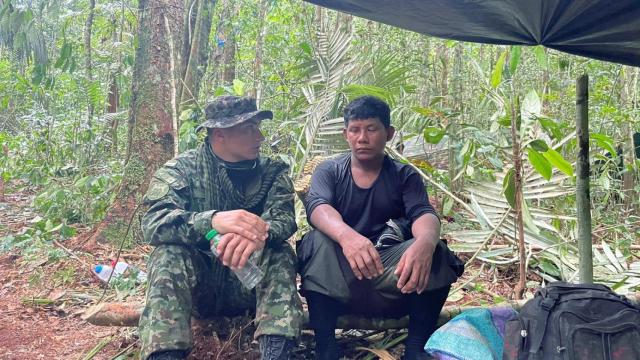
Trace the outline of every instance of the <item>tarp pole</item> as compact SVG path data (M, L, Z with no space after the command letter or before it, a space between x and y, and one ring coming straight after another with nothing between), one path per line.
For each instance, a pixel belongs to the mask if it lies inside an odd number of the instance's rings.
M589 177L590 173L589 156L589 138L588 115L588 75L584 74L576 80L576 110L577 130L578 150L576 188L577 221L578 229L579 271L579 278L581 283L593 283L592 232L590 206L590 194Z

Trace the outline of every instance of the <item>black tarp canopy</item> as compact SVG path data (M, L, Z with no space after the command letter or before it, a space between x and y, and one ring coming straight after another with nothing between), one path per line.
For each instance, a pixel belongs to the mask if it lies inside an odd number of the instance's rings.
M541 45L568 53L601 60L636 66L640 66L640 0L433 0L304 0L314 4L420 33L443 38L472 42L513 45Z

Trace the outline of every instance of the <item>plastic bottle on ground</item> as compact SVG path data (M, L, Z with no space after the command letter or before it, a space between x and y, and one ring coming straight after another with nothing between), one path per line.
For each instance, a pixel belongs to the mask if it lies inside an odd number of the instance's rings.
M113 278L117 278L123 276L129 276L129 274L133 274L130 276L135 276L136 280L141 283L145 282L147 276L145 272L136 268L131 266L124 262L115 262L115 261L110 264L112 265L102 264L96 265L93 272L99 279L105 283L109 281L109 277Z
M264 276L264 272L255 264L252 258L249 258L244 267L232 271L238 278L243 285L248 289L252 289L261 281ZM211 230L210 232L206 234L206 239L212 243L210 247L213 254L218 257L217 247L219 243L221 235L215 230Z
M102 281L106 283L108 282L111 275L113 271L113 269L110 265L99 264L94 267L94 274Z

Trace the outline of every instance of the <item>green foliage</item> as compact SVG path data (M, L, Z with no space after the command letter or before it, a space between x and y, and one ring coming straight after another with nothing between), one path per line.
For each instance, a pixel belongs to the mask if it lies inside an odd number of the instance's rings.
M532 48L535 56L535 58L538 64L541 68L545 68L548 66L547 57L544 47L540 46L536 46Z
M444 136L447 130L436 127L426 127L423 132L424 139L429 143L434 144L436 144L440 142ZM467 153L463 150L463 154Z
M203 115L199 109L195 108L188 108L181 113L179 118L180 122L179 135L179 152L181 153L189 149L196 148L200 140L196 131L199 124L202 120L200 119Z
M504 179L503 184L503 193L507 201L511 207L515 209L516 205L515 179L515 171L512 167L507 173Z
M304 160L315 155L343 151L341 112L347 102L366 93L380 97L391 105L393 122L400 139L424 139L423 156L444 151L447 163L439 169L425 162L421 166L444 188L461 197L474 181L498 181L497 197L501 197L500 184L505 198L514 206L513 170L503 173L514 164L510 122L515 121L524 165L530 172L531 188L548 195L544 198L525 198L523 211L527 229L545 234L551 227L571 240L575 224L569 220L574 213L575 197L556 188L564 174L572 176L576 149L575 141L561 141L575 130L575 78L586 71L590 76L590 116L592 156L613 168L619 158L608 159L605 155L627 141L630 132L640 130L640 113L632 101L638 98L638 69L579 58L538 47L480 45L433 38L329 11L318 12L305 2L268 1L264 21L254 21L263 2L242 0L232 3L238 14L221 20L228 22L235 37L234 80L223 84L219 76L221 57L217 30L213 30L206 53L210 55L197 105L223 94L252 94L258 84L261 108L274 110L275 120L263 123L266 155L283 158L296 170L302 169ZM34 203L45 221L40 225L31 224L25 232L1 239L2 248L17 248L29 255L29 244L46 249L52 260L66 255L46 244L54 235L64 238L67 224L52 232L46 230L47 220L53 229L62 224L93 223L102 219L116 191L124 166L135 54L137 20L136 1L98 2L92 34L92 80L86 79L84 31L88 3L81 1L13 1L0 4L0 143L8 148L8 156L0 151L0 176L14 186L28 186L37 194ZM632 194L628 196L610 170L593 177L594 223L608 223L604 236L617 240L623 252L639 236L632 219L618 228L614 208L626 200L638 204L638 162L626 161L623 173L636 175ZM204 134L194 132L203 119L201 108L181 109L177 139L180 152L197 147ZM118 115L104 113L114 83L118 91ZM458 205L445 196L442 213L460 217ZM145 174L145 165L132 160L127 171L137 179ZM255 72L257 40L264 33L260 73ZM562 270L552 258L557 270L542 262L534 263L542 272L553 275ZM539 219L540 207L552 208L557 219ZM212 29L218 29L223 2L218 2ZM512 118L517 98L522 100L521 113ZM90 104L96 113L91 117L86 114ZM61 273L59 282L71 278ZM124 284L123 295L131 288Z
M510 73L513 76L516 72L518 66L520 62L521 52L521 47L519 46L511 46L510 51L510 61L509 65Z
M61 249L54 246L52 240L55 239L62 241L76 234L76 230L62 222L58 223L52 221L48 219L37 218L32 220L29 226L24 227L20 233L6 236L0 238L0 252L15 250L21 253L24 259L28 262L36 262L44 256L45 260L53 262L57 261L63 257L68 256ZM40 276L33 280L37 282Z
M546 180L550 180L552 173L552 169L551 165L548 160L536 150L532 147L527 149L528 157L530 163Z
M75 281L76 277L76 272L75 268L71 266L67 266L59 269L54 272L53 277L54 282L58 285L70 285Z
M610 137L605 134L597 133L593 132L589 134L590 138L590 140L594 141L596 145L608 152L608 153L612 155L617 154L617 152L614 148L613 140Z
M490 85L494 88L498 87L502 80L502 75L505 63L506 58L508 53L505 49L501 54L497 61L491 76Z
M555 150L549 148L543 155L553 166L564 173L569 176L573 176L573 168L571 164L562 157L562 155Z
M34 204L47 218L64 220L70 223L94 223L102 219L115 194L115 188L119 182L121 176L105 175L88 175L84 176L76 176L72 178L73 182L63 184L55 182L48 185L44 189L34 200Z

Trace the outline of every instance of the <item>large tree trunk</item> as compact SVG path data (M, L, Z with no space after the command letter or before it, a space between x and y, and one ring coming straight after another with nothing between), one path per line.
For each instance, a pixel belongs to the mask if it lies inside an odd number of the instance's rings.
M219 44L215 58L218 65L218 85L227 85L232 84L235 77L235 59L236 49L235 36L232 21L237 15L238 9L237 4L233 1L227 0L223 0L222 5L223 9L220 16L220 21L216 31L216 36Z
M262 64L264 40L266 32L265 22L268 8L270 1L268 0L261 0L259 5L258 18L259 23L258 28L258 34L256 40L256 46L253 70L253 86L248 95L255 97L260 108L260 104L262 95L262 83L261 79L262 75Z
M155 170L162 164L174 156L174 148L176 140L173 117L176 110L172 109L174 90L171 86L175 81L173 49L181 49L183 0L139 0L139 11L138 46L136 50L136 62L134 66L131 107L128 124L128 142L125 171L115 202L102 223L98 225L89 246L95 241L100 241L109 238L116 240L123 239L128 224L133 218Z
M182 65L182 74L183 82L178 86L180 97L179 112L197 101L201 80L203 78L207 63L209 51L208 47L212 21L212 16L216 1L214 0L193 0L195 1L186 12L185 23L185 30L183 44Z

